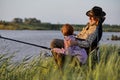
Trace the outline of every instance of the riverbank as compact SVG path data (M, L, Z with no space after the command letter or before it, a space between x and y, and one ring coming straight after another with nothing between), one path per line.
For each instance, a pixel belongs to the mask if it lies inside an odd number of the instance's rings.
M18 22L0 22L0 30L60 30L63 24L58 24L44 23L26 23L20 22L22 23ZM109 25L103 24L103 31L106 32L120 32L120 25ZM84 26L85 28L85 24L70 24L75 27L73 28L77 31L81 31Z

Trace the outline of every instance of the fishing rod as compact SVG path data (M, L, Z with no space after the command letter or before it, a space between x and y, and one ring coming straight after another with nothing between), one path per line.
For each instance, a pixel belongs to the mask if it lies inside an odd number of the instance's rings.
M44 46L41 46L39 45L26 42L22 41L9 38L3 37L0 35L0 38L3 39L13 41L25 44L31 45L37 47L38 47L45 49L50 50L52 49Z

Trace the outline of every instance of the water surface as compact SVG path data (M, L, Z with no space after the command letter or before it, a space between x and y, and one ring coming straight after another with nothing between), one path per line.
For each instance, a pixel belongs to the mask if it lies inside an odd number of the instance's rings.
M50 43L52 40L52 39L56 38L63 39L62 33L59 31L50 31L52 30L48 31L34 30L0 30L0 34L1 36L14 39L27 42L43 46L50 47ZM0 54L9 53L9 54L16 53L17 53L16 56L17 54L17 59L19 59L23 58L28 55L32 55L35 56L41 53L41 51L46 53L50 53L49 50L46 50L41 48L28 45L16 42L6 40L2 39L0 39ZM116 45L120 45L120 41L115 41L107 40L107 38L111 38L111 35L116 35L120 36L120 32L104 32L102 38L100 42L100 45L104 44L108 45L109 44ZM79 31L74 32L77 34L78 32Z

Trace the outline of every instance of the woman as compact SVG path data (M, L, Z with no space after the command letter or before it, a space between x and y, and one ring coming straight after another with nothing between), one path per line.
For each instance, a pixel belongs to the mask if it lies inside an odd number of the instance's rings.
M103 9L97 6L96 6L91 9L93 10L89 10L86 14L89 18L89 21L86 27L84 28L83 29L77 36L78 39L83 39L83 41L79 41L78 43L78 41L70 42L69 45L80 45L78 46L86 48L90 47L95 40L99 32L98 33L99 29L98 31L99 27L102 27L102 25L101 25L105 19L105 17L103 17L107 14L103 11L101 10ZM101 35L98 39L98 42L99 40L101 37Z
M99 41L102 35L102 31L100 31L99 28L102 30L101 27L102 29L102 23L104 22L105 18L104 16L107 14L101 9L103 8L96 6L94 6L91 10L87 11L86 14L89 18L89 21L86 27L84 28L83 29L77 36L77 39L81 39L78 41L70 41L68 42L68 46L79 45L81 47L83 47L89 49L89 47L94 46L96 46L96 42L95 44L92 44L96 41ZM64 43L63 40L59 39L54 39L51 43L51 48L62 48L64 47ZM54 58L58 59L58 62L60 58L60 66L62 63L61 57L63 56L57 54L54 52L51 53L54 55ZM98 33L101 33L101 36L97 38ZM88 50L87 51L88 53Z

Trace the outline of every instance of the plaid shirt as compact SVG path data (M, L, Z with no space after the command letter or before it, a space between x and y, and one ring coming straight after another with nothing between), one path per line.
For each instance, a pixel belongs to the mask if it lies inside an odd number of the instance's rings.
M92 43L96 38L98 32L97 27L97 25L95 24L89 25L91 24L87 24L87 25L77 36L77 38L84 39L86 40L82 41L78 40L80 41L78 42L80 47L86 47L86 48L91 46Z

